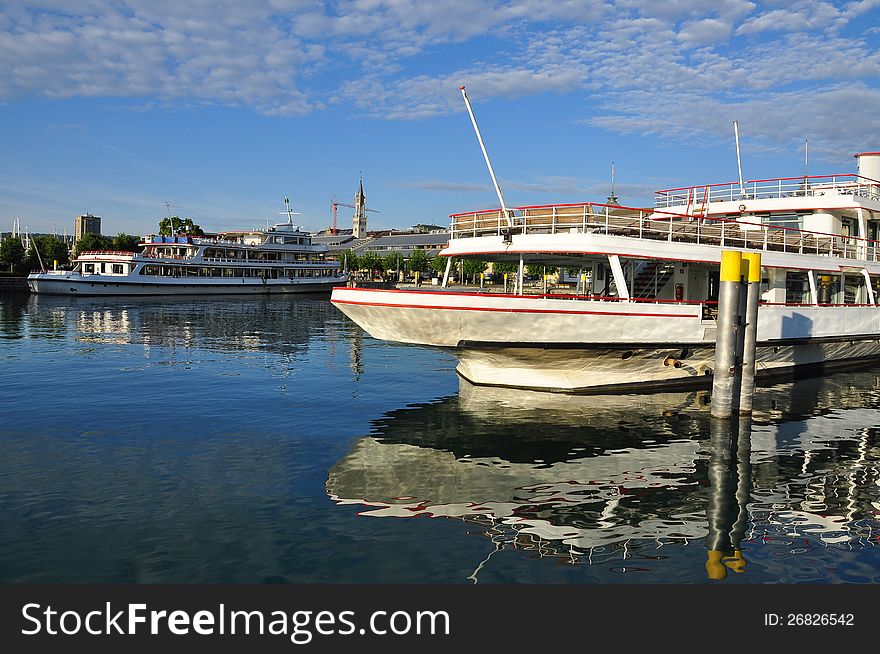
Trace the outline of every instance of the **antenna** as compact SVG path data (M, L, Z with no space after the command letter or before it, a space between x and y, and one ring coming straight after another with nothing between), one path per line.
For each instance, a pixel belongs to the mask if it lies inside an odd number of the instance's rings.
M741 198L745 198L746 196L743 180L742 168L740 150L739 134L738 129L738 124L735 119L733 122L735 137L737 160L739 183L741 194Z
M170 207L171 207L170 202L166 201L165 204L168 215L170 227L170 237L175 235L174 229L173 218Z
M468 97L464 86L459 87L476 134L481 149L502 208L508 227L512 227L512 223L509 212L506 206L500 187L498 183L483 141Z
M615 186L615 164L613 160L611 163L611 193L607 200L608 204L612 204L615 205L619 203L619 201L615 193L614 184Z
M285 215L289 218L287 224L293 226L292 219L292 215L300 215L300 213L298 212L291 211L289 197L284 196L285 211L279 213L279 215ZM268 220L267 222L267 230L268 228Z

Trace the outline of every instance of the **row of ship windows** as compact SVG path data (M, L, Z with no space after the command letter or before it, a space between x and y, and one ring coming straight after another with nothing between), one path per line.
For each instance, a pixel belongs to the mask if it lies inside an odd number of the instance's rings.
M186 277L253 277L270 279L279 278L338 276L341 272L337 269L280 269L226 268L190 266L181 267L173 266L147 265L140 270L140 275L149 276ZM122 275L128 272L124 264L83 264L83 274L108 273Z
M214 277L257 278L271 279L282 278L319 277L338 276L341 272L337 269L280 269L226 268L189 266L184 267L145 265L139 274L147 276L186 277Z
M240 249L230 249L206 248L203 252L203 259L220 259L248 261L297 261L324 260L324 253L300 253L282 252L248 251ZM175 247L155 247L147 250L144 255L152 258L161 257L190 257L195 256L195 250L191 249Z

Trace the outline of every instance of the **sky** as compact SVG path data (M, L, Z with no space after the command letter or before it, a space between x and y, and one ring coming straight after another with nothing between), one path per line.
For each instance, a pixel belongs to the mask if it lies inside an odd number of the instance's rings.
M193 219L209 232L279 222L285 195L290 197L299 224L313 231L329 226L331 198L351 204L362 174L371 229L403 228L419 223L448 224L448 213L499 206L458 88L465 84L508 206L606 200L614 160L617 196L627 206L650 206L654 190L737 179L732 120L738 120L746 180L803 175L805 142L809 140L809 174L855 173L854 152L880 150L880 0L827 1L729 0L361 0L330 2L307 0L76 0L0 0L0 231L8 231L16 217L33 232L72 232L77 213L102 215L104 233L150 234L167 211ZM339 227L351 227L352 209L339 206Z

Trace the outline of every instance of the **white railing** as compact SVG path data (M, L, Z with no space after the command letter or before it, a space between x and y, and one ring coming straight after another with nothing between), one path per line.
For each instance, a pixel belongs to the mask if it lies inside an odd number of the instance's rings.
M734 202L742 200L771 199L798 197L819 197L829 195L848 195L880 200L880 182L853 174L828 176L815 176L758 180L751 180L745 183L742 190L737 182L668 189L655 192L655 208L689 207L696 211L711 202Z
M512 229L508 227L501 210L496 210L452 215L450 239L457 239L491 235L518 234L592 233L674 243L691 243L750 249L830 256L878 262L880 254L877 241L839 235L807 231L786 227L738 221L694 217L656 211L588 203L573 205L551 205L536 207L520 207L511 212Z

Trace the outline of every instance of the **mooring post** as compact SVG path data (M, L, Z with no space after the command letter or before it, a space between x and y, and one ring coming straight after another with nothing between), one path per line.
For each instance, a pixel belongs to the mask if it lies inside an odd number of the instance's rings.
M711 404L711 415L717 418L730 419L736 411L734 405L739 400L740 372L737 359L738 334L740 325L740 289L742 254L737 251L723 251L721 257L718 309L716 333L715 358Z
M758 311L761 289L761 256L759 252L742 254L744 279L746 283L744 319L744 326L739 408L739 415L751 415L755 385L757 331Z

